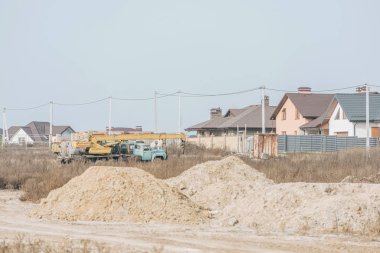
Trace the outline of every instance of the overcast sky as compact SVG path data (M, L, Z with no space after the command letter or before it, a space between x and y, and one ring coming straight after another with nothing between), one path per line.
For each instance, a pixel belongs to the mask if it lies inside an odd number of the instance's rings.
M247 89L263 85L274 88L295 90L298 86L309 86L315 89L328 89L367 83L380 85L380 0L304 1L265 0L259 1L218 0L126 1L106 1L0 0L0 106L9 108L34 106L51 101L62 103L79 103L109 97L152 97L155 91L169 93L179 90L196 93L221 93ZM183 128L208 119L210 107L221 107L224 113L228 108L236 108L260 103L260 91L247 94L215 98L182 98ZM54 124L72 125L75 130L104 129L108 121L108 105L106 101L92 105L77 107L54 106ZM113 126L133 127L141 124L145 130L154 130L154 101L114 101L112 119ZM169 97L158 101L158 125L160 131L178 131L178 103L176 97ZM33 120L49 121L49 106L31 111L9 111L7 115L8 125L24 125ZM272 104L276 105L283 94L279 92L268 92Z

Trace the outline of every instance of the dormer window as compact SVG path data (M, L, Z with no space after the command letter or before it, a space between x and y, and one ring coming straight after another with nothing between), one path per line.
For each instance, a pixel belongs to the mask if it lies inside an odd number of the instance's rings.
M341 119L340 114L340 108L339 108L334 119L336 120L340 120Z
M296 109L295 116L295 117L296 120L300 119L300 114L298 110L299 109Z
M286 109L285 107L282 111L282 120L286 120Z

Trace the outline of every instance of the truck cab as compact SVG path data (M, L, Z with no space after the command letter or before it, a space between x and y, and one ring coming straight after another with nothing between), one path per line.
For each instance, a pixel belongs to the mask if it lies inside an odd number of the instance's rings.
M137 156L143 161L152 161L157 158L164 160L168 159L167 158L167 154L165 150L161 148L151 148L149 144L140 143L136 143L133 150L133 155Z

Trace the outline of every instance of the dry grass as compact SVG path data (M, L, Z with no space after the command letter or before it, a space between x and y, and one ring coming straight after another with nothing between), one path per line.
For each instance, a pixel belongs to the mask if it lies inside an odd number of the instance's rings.
M370 160L362 149L343 152L324 154L292 154L282 158L267 160L256 161L245 158L246 163L265 174L269 178L279 183L288 182L339 182L349 175L361 178L373 175L380 171L380 150L372 150ZM95 164L91 163L75 162L63 165L58 162L48 149L31 149L18 149L0 150L0 189L8 188L21 189L25 192L21 200L36 201L47 196L50 191L62 186L72 178L81 174L90 166ZM145 162L99 161L95 165L119 166L129 166L141 168L159 178L164 179L176 176L193 166L206 161L219 159L228 154L220 150L209 150L192 145L187 145L184 155L175 147L168 147L169 160L163 161Z
M255 160L245 159L246 163L258 170L266 174L267 177L278 183L291 182L321 182L330 183L341 182L345 177L350 176L361 178L372 176L380 172L380 149L375 149L371 150L369 160L364 149L333 153L307 154L289 154L288 156L276 159L264 160Z
M22 189L26 192L22 199L35 201L48 194L53 189L61 186L74 177L81 174L88 166L82 163L74 163L67 166L62 165L56 160L54 155L46 149L6 149L0 151L0 188L15 189Z
M16 148L0 150L0 189L22 189L24 193L21 199L35 202L42 198L46 197L51 190L61 187L72 178L81 174L89 167L95 165L118 166L129 166L141 168L151 173L158 178L164 179L178 175L189 168L197 164L210 160L220 159L221 155L224 155L223 151L215 150L198 149L188 144L184 155L179 149L172 147L168 148L169 159L165 161L158 160L153 162L117 161L99 161L95 163L74 162L69 164L62 164L56 160L56 157L47 149L36 149L30 148L28 149Z
M66 240L60 243L54 242L49 242L41 240L34 240L26 239L23 234L19 234L12 240L0 242L0 253L106 253L111 252L111 249L99 243L87 240L73 241Z

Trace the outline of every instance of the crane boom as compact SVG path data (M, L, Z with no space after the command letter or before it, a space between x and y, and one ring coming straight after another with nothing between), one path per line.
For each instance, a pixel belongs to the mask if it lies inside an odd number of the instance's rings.
M156 134L154 133L143 133L139 134L125 134L117 135L97 134L93 134L89 136L89 141L93 143L99 141L118 141L137 140L161 140L174 139L178 139L185 140L186 138L185 134L163 133Z

